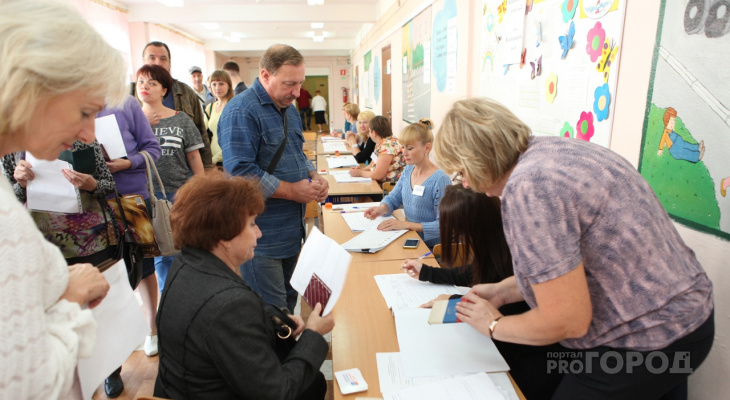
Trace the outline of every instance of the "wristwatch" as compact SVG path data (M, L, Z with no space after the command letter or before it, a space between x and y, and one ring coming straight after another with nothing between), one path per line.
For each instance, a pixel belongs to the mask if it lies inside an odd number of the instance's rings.
M495 329L499 321L503 316L501 314L500 316L496 318L490 323L489 328L489 332L490 338L493 338L494 329Z

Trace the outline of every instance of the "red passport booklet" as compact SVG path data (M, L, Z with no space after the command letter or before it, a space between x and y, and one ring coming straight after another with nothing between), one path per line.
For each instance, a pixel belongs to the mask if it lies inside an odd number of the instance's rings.
M322 311L325 308L332 292L330 288L314 273L305 291L302 296L307 303L313 308L319 303L322 305Z

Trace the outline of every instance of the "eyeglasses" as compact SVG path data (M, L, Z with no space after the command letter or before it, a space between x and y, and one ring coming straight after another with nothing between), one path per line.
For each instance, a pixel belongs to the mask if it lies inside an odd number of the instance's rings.
M456 182L458 183L462 182L463 178L463 172L457 172L453 174L452 173L451 178L452 182Z

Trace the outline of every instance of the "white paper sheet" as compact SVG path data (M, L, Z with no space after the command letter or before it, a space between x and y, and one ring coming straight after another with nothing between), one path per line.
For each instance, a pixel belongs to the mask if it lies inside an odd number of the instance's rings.
M32 165L32 169L35 176L33 180L28 181L26 190L27 196L27 205L28 209L33 210L67 213L78 213L82 212L82 206L80 200L78 189L73 186L65 177L61 171L63 169L74 169L68 162L60 160L49 161L37 159L28 152L26 152L26 160Z
M123 258L113 266L104 272L105 277L110 285L110 289L101 304L93 309L93 314L98 326L96 343L91 359L79 359L78 370L84 399L90 399L95 391L107 376L123 364L150 332L145 316L129 284Z
M344 141L326 141L328 142L323 142L323 151L326 153L335 153L333 152L338 151L341 153L350 153L350 149L349 151L346 146Z
M362 182L368 183L372 181L372 178L360 177L356 177L350 176L349 170L345 170L343 171L330 171L330 175L334 176L335 181L339 183L364 183Z
M505 372L494 372L487 374L491 379L497 388L507 400L520 400L513 385L507 373Z
M364 203L360 203L342 204L334 205L332 208L333 211L338 210L349 212L358 211L364 211L370 208L379 206L382 203L378 202L368 202Z
M381 231L377 229L377 225L372 225L364 230L361 234L342 244L343 248L348 251L368 253L374 253L382 249L394 241L399 237L408 232L407 230Z
M363 212L353 212L351 213L345 213L341 214L342 218L344 219L351 231L356 232L362 232L366 230L372 226L376 227L382 222L389 219L395 219L391 216L381 216L376 218L372 220L365 217Z
M117 120L114 114L95 119L95 134L99 143L103 145L106 152L110 159L114 159L127 156L127 154L120 129Z
M437 381L424 385L409 388L396 392L388 393L384 393L384 400L491 400L504 400L505 398L486 373L477 374Z
M328 142L344 142L344 139L340 138L342 137L326 136L322 136L321 139L323 143Z
M387 393L402 390L411 387L418 386L441 380L450 379L455 375L447 375L435 377L410 378L405 376L403 369L400 353L396 352L391 353L376 353L377 366L378 370L378 375L381 393Z
M314 227L307 238L301 252L290 282L292 287L300 294L304 293L314 272L331 290L331 294L327 304L321 315L325 316L329 314L335 305L342 291L350 264L352 256L332 239L326 236Z
M402 274L378 275L374 276L375 280L389 308L393 309L404 308L416 308L423 304L432 300L442 294L465 294L470 288L441 284L434 284L417 280L404 273Z
M327 158L327 166L330 169L352 167L358 167L357 159L356 161L354 156L331 156ZM330 175L332 176L334 171L330 171ZM350 173L350 171L343 171L345 172Z
M427 323L431 309L394 309L397 336L405 373L409 377L422 377L484 372L495 372L508 371L509 367L490 338L480 333L466 323L435 324L431 325Z

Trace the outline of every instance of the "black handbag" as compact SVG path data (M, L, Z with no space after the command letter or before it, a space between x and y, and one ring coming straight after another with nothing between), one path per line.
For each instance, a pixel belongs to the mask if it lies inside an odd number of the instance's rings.
M297 327L296 323L289 317L287 308L282 309L270 304L264 304L264 309L270 317L272 323L277 337L275 345L275 351L280 360L283 361L288 357L290 351L295 346L297 342L293 334L296 331Z
M142 278L143 272L143 268L142 264L144 256L143 247L136 240L132 232L129 228L124 212L121 212L121 218L123 225L123 231L119 236L119 231L115 227L115 232L117 232L117 245L109 247L110 255L110 261L97 266L102 271L110 266L110 265L123 258L125 262L130 285L133 290L137 288ZM115 198L120 210L123 210L119 197L119 193L115 191Z

